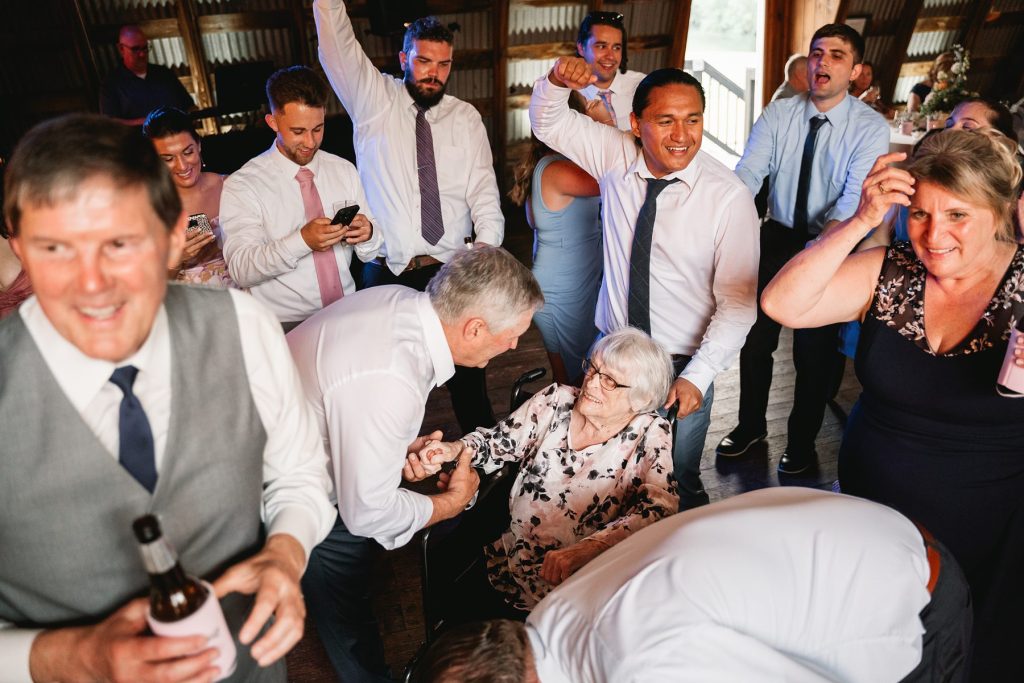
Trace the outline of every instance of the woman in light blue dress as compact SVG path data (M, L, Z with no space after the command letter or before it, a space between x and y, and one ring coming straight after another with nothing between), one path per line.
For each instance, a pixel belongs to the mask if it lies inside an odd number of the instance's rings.
M599 216L600 200L597 182L578 167L535 139L529 157L516 169L516 183L509 195L516 204L525 205L528 222L535 231L532 270L545 296L545 304L532 318L541 331L556 383L578 385L582 376L582 363L598 332L594 323L597 298L603 272L602 236Z

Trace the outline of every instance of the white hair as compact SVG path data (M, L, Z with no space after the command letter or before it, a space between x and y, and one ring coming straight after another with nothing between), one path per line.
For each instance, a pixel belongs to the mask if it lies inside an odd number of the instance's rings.
M597 341L591 351L591 357L600 357L603 367L613 371L620 382L630 387L630 406L639 411L656 410L666 398L673 379L673 369L671 357L659 343L637 328L627 327L615 331Z

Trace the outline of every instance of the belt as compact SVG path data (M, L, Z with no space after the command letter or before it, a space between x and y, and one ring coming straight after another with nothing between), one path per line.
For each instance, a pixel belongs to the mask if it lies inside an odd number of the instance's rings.
M403 271L407 272L435 265L440 265L442 262L435 258L428 255L413 256ZM387 262L385 257L377 257L372 261L383 267L387 267Z
M927 586L929 594L933 593L940 574L941 562L936 540L932 534L925 528L916 522L915 523L924 540L930 572L929 580Z

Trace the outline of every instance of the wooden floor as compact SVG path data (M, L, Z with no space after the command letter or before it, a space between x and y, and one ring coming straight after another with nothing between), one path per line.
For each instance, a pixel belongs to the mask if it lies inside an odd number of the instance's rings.
M719 376L715 383L715 403L702 461L702 478L712 501L768 486L793 485L830 488L836 479L836 460L843 427L833 411L828 409L816 443L820 465L805 475L793 476L779 475L775 470L786 444L786 422L792 402L794 377L791 360L791 333L786 330L775 355L776 361L768 411L768 439L738 458L715 458L715 445L735 426L739 394L738 365ZM420 561L415 540L403 549L381 554L373 593L376 613L384 640L387 660L395 676L400 676L405 664L423 641L424 627L420 594ZM491 361L487 373L489 394L496 414L500 417L507 413L510 388L515 379L524 372L536 367L548 367L548 376L533 386L538 388L550 382L550 370L538 330L532 326L516 348ZM316 683L336 680L312 628L308 626L307 635L289 656L289 679L298 683ZM434 390L428 401L423 433L440 428L448 439L460 436L447 392L444 388ZM510 225L506 238L506 247L525 262L529 262L529 235L523 226ZM848 411L860 392L850 362L836 403Z

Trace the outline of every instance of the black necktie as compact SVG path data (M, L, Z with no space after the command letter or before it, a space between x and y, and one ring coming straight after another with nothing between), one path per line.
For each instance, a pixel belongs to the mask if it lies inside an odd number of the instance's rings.
M156 485L157 475L155 467L154 441L149 421L141 404L133 392L132 388L139 369L130 365L117 368L109 380L121 389L123 396L119 411L119 462L139 483L152 493Z
M429 244L436 245L444 235L444 231L431 130L429 122L425 118L426 109L416 105L417 113L415 130L417 143L417 166L421 204L421 234Z
M807 206L811 173L813 164L813 159L817 133L820 127L828 120L824 117L816 116L809 120L810 129L806 137L802 157L798 180L796 200L794 211L793 226L794 230L806 235L808 227L808 215Z
M646 197L638 215L630 257L630 267L628 297L628 324L638 328L650 334L650 263L653 233L657 208L657 198L666 187L679 180L648 179Z

